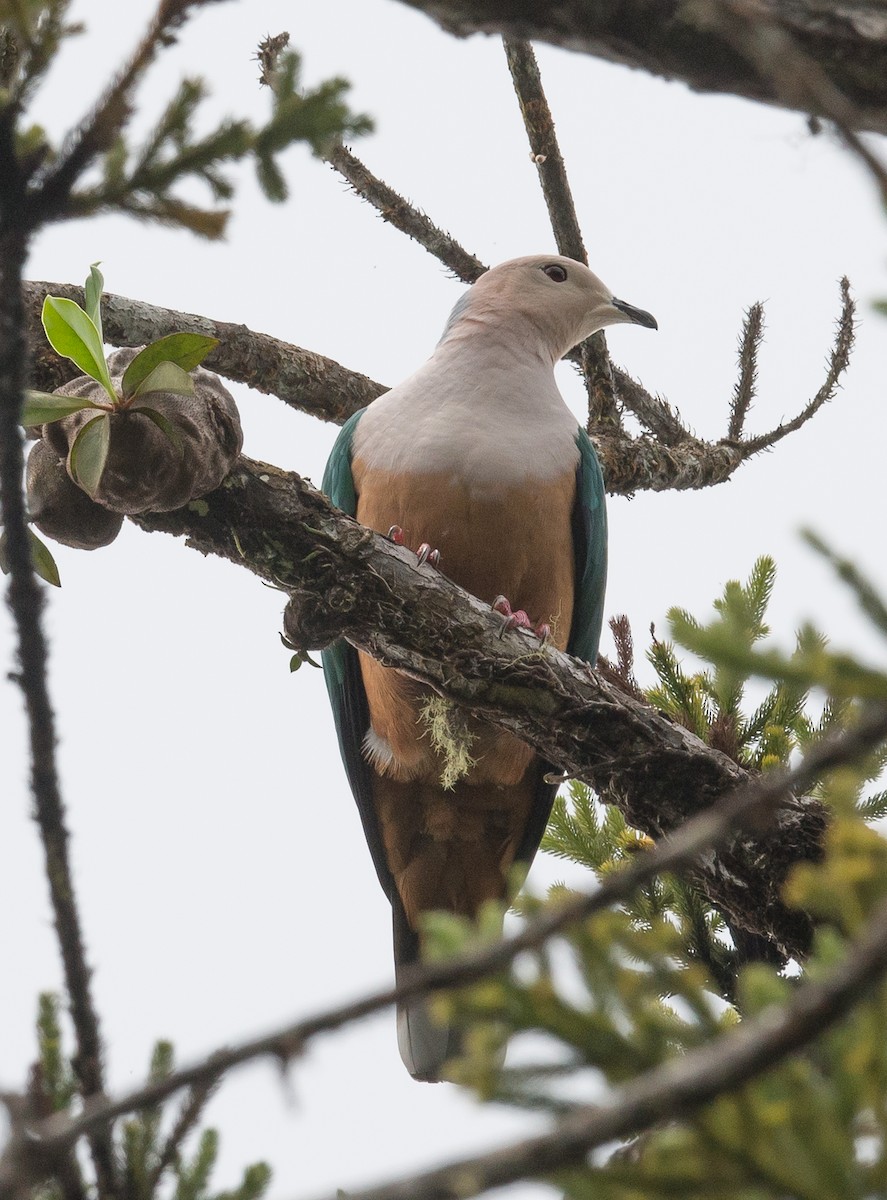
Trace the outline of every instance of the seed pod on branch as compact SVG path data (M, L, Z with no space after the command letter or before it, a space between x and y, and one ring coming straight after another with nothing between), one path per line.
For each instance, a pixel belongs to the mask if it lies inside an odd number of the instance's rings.
M182 395L160 390L141 395L136 404L97 416L95 408L88 407L44 426L44 437L59 457L65 459L68 475L99 504L115 512L126 514L172 511L218 487L241 452L243 436L235 401L217 376L199 366L192 371L194 394ZM59 388L56 393L103 403L108 399L98 382L82 375ZM89 427L106 440L106 455L93 476L85 468L85 429ZM126 348L110 356L107 364L116 389L125 370L138 351ZM93 422L107 422L103 429Z

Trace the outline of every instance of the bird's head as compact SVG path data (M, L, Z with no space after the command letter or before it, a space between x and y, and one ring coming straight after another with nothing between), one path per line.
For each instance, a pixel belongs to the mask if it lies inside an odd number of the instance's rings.
M554 363L582 340L605 327L621 323L632 323L655 329L658 323L651 314L614 297L609 288L582 263L566 257L555 255L537 255L510 260L490 269L482 275L455 307L445 332L445 339L462 327L468 333L473 326L495 327L502 330L512 329L517 336L524 338L534 329Z

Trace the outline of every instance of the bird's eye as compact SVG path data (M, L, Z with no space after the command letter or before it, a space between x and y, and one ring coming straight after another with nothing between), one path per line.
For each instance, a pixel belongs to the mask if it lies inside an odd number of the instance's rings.
M558 264L550 264L542 268L543 272L551 279L555 282L560 283L565 282L568 277L566 269L562 266Z

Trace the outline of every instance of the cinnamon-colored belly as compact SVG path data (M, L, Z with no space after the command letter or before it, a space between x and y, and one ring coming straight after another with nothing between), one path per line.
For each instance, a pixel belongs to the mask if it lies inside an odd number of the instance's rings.
M432 746L420 710L430 691L361 653L360 660L373 734L391 751L388 760L375 759L374 798L388 860L412 924L419 912L438 907L473 913L483 899L503 894L504 879L527 821L535 793L534 751L512 736L477 720L469 721L473 765L453 789L441 788L442 759ZM487 604L503 593L515 609L524 609L532 621L549 623L555 646L566 648L573 612L574 570L571 517L575 494L575 473L571 471L559 480L534 486L480 492L447 475L396 476L371 470L355 458L352 468L358 499L356 517L364 525L385 534L393 524L403 528L405 544L414 549L424 541L441 551L440 570Z

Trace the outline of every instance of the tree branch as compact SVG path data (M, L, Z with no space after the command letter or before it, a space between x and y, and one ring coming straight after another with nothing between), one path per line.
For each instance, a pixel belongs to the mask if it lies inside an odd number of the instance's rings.
M779 425L769 433L746 439L741 444L746 458L771 447L788 435L798 429L815 415L823 405L835 397L841 377L849 365L850 355L855 338L855 304L851 295L849 282L845 276L841 281L842 309L836 325L836 337L828 357L828 368L825 381L812 399L796 417Z
M382 218L425 248L457 277L470 284L488 269L478 258L467 251L447 233L435 225L429 218L371 172L362 161L338 142L325 156L326 161L344 177L356 193L376 208Z
M887 170L856 132L865 126L855 104L829 76L813 55L803 49L798 37L776 19L777 14L758 0L692 0L685 10L695 17L701 28L714 31L743 56L762 80L767 82L780 102L790 107L812 112L832 120L842 141L865 165L880 190L883 203L887 203ZM882 33L887 40L887 15L881 13Z
M339 424L388 388L325 357L237 325L167 309L107 293L101 301L105 338L114 345L138 346L171 332L188 331L219 337L221 343L204 364L225 377L277 397L291 407ZM653 436L633 437L620 429L593 432L609 493L630 495L640 490L681 490L705 488L728 480L743 462L804 425L835 392L841 375L847 367L853 340L854 305L846 280L842 282L843 305L825 384L797 417L766 434L740 442L728 437L712 443L695 437L685 429L666 402L649 394L618 367L613 368L622 403L652 431ZM83 288L52 282L24 283L34 384L49 392L75 376L76 369L49 350L40 323L40 308L47 293L83 302Z
M592 4L582 0L423 0L401 1L425 12L448 31L460 36L481 32L550 43L637 68L667 79L680 79L696 91L726 93L829 117L831 113L812 95L791 96L781 91L772 78L762 74L718 31L701 27L682 0L626 0L618 4ZM887 15L869 0L758 0L754 10L792 38L807 57L817 63L827 79L853 105L851 128L887 133Z
M386 391L386 387L323 356L232 323L167 309L105 292L102 299L102 316L105 340L116 346L140 346L173 332L188 331L218 338L220 344L204 361L208 369L266 394L272 394L289 406L328 422L339 424ZM61 359L48 345L39 319L45 294L65 297L84 304L83 288L54 282L28 282L24 284L33 373L39 387L50 391L77 375L68 360Z
M657 1067L629 1083L602 1106L581 1108L559 1121L553 1131L487 1154L448 1163L445 1167L349 1194L349 1200L462 1200L499 1186L585 1163L590 1150L650 1128L659 1121L689 1116L711 1101L769 1070L843 1018L887 972L887 901L881 901L843 963L822 980L804 982L784 1007L773 1005L732 1031Z
M542 85L541 77L532 47L528 42L506 37L503 41L506 57L528 137L532 158L536 165L558 252L588 265L588 259L564 163L557 139L552 115ZM589 409L588 432L597 432L599 428L621 428L616 402L614 380L604 333L600 331L587 339L577 348L588 394Z
M27 364L21 284L21 271L26 251L26 236L13 227L7 211L7 219L0 226L0 492L9 571L8 602L17 632L18 681L23 694L28 721L34 817L40 831L55 928L78 1047L73 1064L82 1098L103 1092L102 1044L98 1017L93 1000L80 919L68 853L68 835L56 761L55 721L47 683L47 647L42 625L43 596L31 566L31 552L21 485L23 465L22 432L18 423ZM112 1196L116 1188L113 1154L108 1133L98 1133L91 1146L100 1196Z
M191 9L210 3L215 0L158 0L157 8L145 33L129 61L115 79L95 108L81 124L70 133L58 157L42 175L35 178L28 210L31 229L69 215L68 202L73 185L100 152L108 148L125 125L130 115L130 95L161 46L166 45L173 30L185 21Z
M186 536L191 547L229 559L292 594L284 625L292 642L305 648L320 647L340 635L386 664L402 670L532 744L548 761L614 796L629 822L658 839L747 779L746 771L653 709L636 702L574 660L512 632L503 633L499 616L434 570L417 567L414 555L389 543L331 507L324 497L301 478L243 457L222 487L203 499L207 509L202 517L189 509L135 518L140 527ZM754 839L740 839L726 854L698 867L697 882L729 921L768 938L785 958L803 952L809 941L810 925L807 917L784 906L779 889L794 862L819 858L826 814L817 802L800 799L783 808L774 827Z
M115 1100L96 1100L74 1119L61 1114L16 1130L16 1135L0 1162L0 1200L12 1195L11 1183L35 1158L38 1164L64 1156L81 1136L92 1134L123 1114L156 1106L182 1088L191 1088L194 1098L204 1095L229 1070L257 1058L271 1056L285 1063L300 1053L310 1039L418 994L469 984L508 967L521 952L538 947L554 935L623 899L659 873L684 869L702 853L725 844L746 826L770 818L789 790L807 788L826 771L865 756L887 736L887 706L871 704L855 727L827 738L809 750L798 767L749 781L717 808L701 813L653 849L641 854L602 881L595 891L529 919L518 934L471 950L447 961L424 964L413 969L398 987L385 988L268 1034L220 1051L195 1064L145 1084Z

